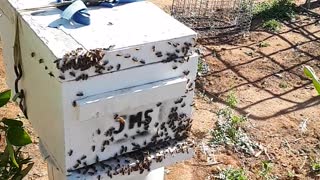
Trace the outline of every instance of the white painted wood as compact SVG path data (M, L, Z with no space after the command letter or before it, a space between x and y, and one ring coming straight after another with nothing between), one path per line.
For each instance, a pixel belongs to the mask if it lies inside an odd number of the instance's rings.
M151 83L140 86L130 87L92 96L81 99L76 101L77 106L78 110L78 118L80 121L101 118L107 114L113 116L115 112L119 112L128 111L128 108L134 109L134 108L151 104L176 98L181 94L180 90L185 88L187 80L186 78L175 78ZM141 102L141 97L145 100ZM125 104L131 107L123 106ZM171 91L173 93L167 93Z
M69 100L64 101L65 118L66 137L69 137L65 140L67 153L69 149L81 149L81 151L74 151L72 157L67 157L67 169L71 167L81 155L86 155L88 164L94 163L96 154L98 154L101 159L106 159L112 157L115 153L119 152L121 146L126 145L130 147L132 142L136 142L142 145L145 140L149 142L151 137L155 132L155 130L147 137L136 138L134 141L130 139L123 143L115 144L111 147L105 149L109 153L99 152L100 148L94 153L92 153L91 148L92 144L98 147L105 141L105 136L93 136L94 132L99 128L103 134L107 129L113 126L118 128L118 123L113 118L113 113L93 120L80 122L77 115L78 113L77 108L72 107L72 100L80 99L84 98L75 96L79 92L83 92L84 96L90 96L125 88L128 87L133 87L145 84L149 82L178 77L182 76L184 70L191 69L197 65L197 56L193 56L188 63L184 63L175 70L171 70L172 65L170 63L162 64L155 64L127 70L90 78L86 81L81 82L73 81L64 83L64 96ZM174 101L180 97L180 96L187 95L184 101L186 105L185 107L181 108L180 112L185 112L187 116L191 116L191 109L190 104L192 103L193 91L192 91L185 95L185 88L175 93L180 93L180 95L175 98L161 101L163 105L161 107L157 120L151 123L150 128L157 121L162 122L166 121L171 108L175 106ZM113 112L123 115L139 112L140 110L144 111L150 108L155 108L158 101L154 101L154 103L143 106L136 109L132 108L130 103L121 103L124 109L128 109L127 111ZM190 83L194 81L196 71L189 74L186 78L190 79ZM114 137L116 141L126 133L130 136L130 132L126 131ZM134 74L136 78L127 78ZM115 83L113 79L117 79L116 82L122 82L120 83ZM170 136L174 137L172 133L169 131ZM166 93L170 93L172 91L165 91ZM141 97L141 101L143 101L144 97Z
M72 169L77 160L86 154L86 165L95 164L97 154L101 160L107 160L119 152L122 146L126 146L130 152L135 150L132 143L139 144L141 148L145 146L157 132L162 132L156 124L166 123L173 107L177 107L177 113L186 115L183 120L191 117L194 82L196 74L198 55L191 50L185 54L180 51L186 42L194 44L195 33L167 15L154 5L148 2L140 2L128 4L112 8L91 7L89 11L92 17L92 25L84 27L77 27L65 26L58 29L46 27L49 23L58 18L61 11L57 9L53 9L40 13L22 11L23 9L47 4L54 1L44 0L2 0L0 4L0 10L4 15L0 17L0 31L3 47L9 87L14 88L13 84L15 77L13 70L13 47L15 27L15 13L21 15L21 26L20 30L23 76L19 86L25 90L29 119L40 137L50 157L55 163L58 169L51 170L51 176L56 176L63 180L68 169ZM122 64L119 70L104 71L100 74L96 74L93 67L85 71L73 70L78 76L82 73L88 74L89 79L77 81L69 74L70 70L63 73L57 68L54 62L57 58L61 58L64 54L81 47L85 49L98 48L104 48L115 44L115 49L107 51L102 61L108 60L110 65L116 66ZM113 140L102 152L101 145L106 140L111 140L103 134L112 127L119 129L121 125L114 118L114 113L125 117L126 122L122 131L113 135ZM149 118L144 114L148 111L147 115L152 119L145 134L139 136L138 130L143 132L145 127L134 124L134 128L130 128L130 117L143 113L142 122ZM182 58L167 63L163 63L167 53L175 53ZM168 128L166 136L175 139L175 134L174 130ZM181 158L172 158L170 164L191 157L186 155ZM175 127L187 124L184 120L174 122ZM131 57L136 57L139 61L144 60L145 64L132 61ZM165 57L158 57L154 54L160 50ZM166 163L160 163L152 169L162 167ZM57 78L60 75L65 75L65 80ZM84 96L76 96L80 91ZM182 102L174 103L182 97ZM91 103L96 100L101 100L101 102ZM73 151L72 155L68 155L71 149ZM123 58L129 54L131 58ZM85 166L85 164L80 164L79 168ZM124 93L124 89L131 90ZM110 21L114 25L108 25ZM101 133L97 134L98 128ZM33 51L35 56L31 57ZM95 146L94 151L91 146Z
M163 172L161 167L166 166L172 165L176 162L182 161L190 158L194 155L194 151L191 147L185 148L184 152L176 152L177 147L166 147L162 149L155 152L150 152L147 159L150 163L150 171L146 170L149 168L144 167L141 169L132 170L134 169L128 170L128 168L134 167L138 162L134 160L129 157L124 156L120 156L114 159L103 161L99 164L94 164L90 169L83 168L79 169L70 173L67 177L62 173L50 164L48 169L50 170L49 174L53 176L53 180L59 179L60 180L73 180L77 179L84 180L94 180L99 179L103 180L134 179L145 179L150 180L159 179L163 179ZM107 165L105 168L102 168L101 163ZM182 147L184 147L182 144L186 142L181 142ZM158 157L162 157L160 161ZM128 175L128 171L130 171L130 175ZM138 152L139 154L144 152ZM124 172L121 171L124 170Z
M13 72L13 65L14 67L13 60L13 48L14 44L15 26L15 16L14 11L9 5L7 1L0 1L0 15L1 13L0 20L0 37L2 45L3 50L3 56L6 73L6 81L9 87L13 87L14 85L15 75Z
M131 176L118 177L112 178L112 180L118 180L116 179L123 180L163 180L164 178L164 167L161 167L151 171L147 174L143 174L141 175L135 174ZM62 174L49 164L47 164L48 168L48 176L50 180L62 180L66 179L65 175ZM68 177L68 180L78 179L80 178L74 177ZM96 180L98 178L96 177L86 177L86 179L92 179ZM104 176L99 180L105 180L110 179Z

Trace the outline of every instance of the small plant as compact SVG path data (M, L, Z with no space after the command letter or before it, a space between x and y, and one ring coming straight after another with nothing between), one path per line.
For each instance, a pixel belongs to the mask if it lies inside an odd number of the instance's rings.
M207 74L209 71L209 67L207 63L206 63L204 59L200 58L199 57L197 72L198 72L198 76L201 76Z
M261 42L260 42L258 46L261 47L267 47L271 45L267 42L263 41Z
M266 20L274 19L279 20L289 20L295 17L297 10L296 5L295 5L293 0L269 0L257 4L254 9L254 11L253 13L255 17L258 17L263 19Z
M279 85L280 88L287 88L288 86L289 85L285 82L280 82Z
M316 74L312 67L308 66L305 66L303 70L305 75L312 80L314 86L318 93L319 96L320 94L320 82L319 78Z
M281 24L280 21L285 20L290 20L295 17L297 10L296 6L293 2L292 0L270 0L257 4L254 9L254 17L263 19L263 22L262 27L268 30L273 31L277 31L281 28Z
M232 109L237 103L237 99L236 98L233 94L229 94L229 95L226 101L228 105L228 107L221 109L217 112L218 120L217 120L215 129L211 131L212 138L210 142L213 145L231 145L237 150L253 155L254 154L254 149L258 149L259 148L258 144L250 140L250 139L246 133L242 130L243 123L247 121L247 117L235 115L235 114Z
M219 173L219 177L217 178L224 180L246 180L248 179L243 169L236 169L228 168L223 171Z
M238 101L234 93L232 92L230 93L229 93L227 98L226 101L229 107L233 108L237 105Z
M311 169L312 173L317 174L315 175L320 175L320 160L319 162L315 161L311 162Z
M280 22L274 19L269 20L265 21L262 25L263 28L270 31L275 32L279 31L281 27L282 26Z
M262 178L267 180L272 179L273 179L271 173L273 165L270 161L262 161L260 173L259 173Z
M292 170L288 171L287 174L288 178L290 178L290 179L295 177L296 175L294 171Z
M26 145L32 142L30 137L23 127L23 123L19 120L3 118L0 122L0 133L5 135L5 138L6 146L3 152L0 152L0 178L8 180L20 180L27 175L27 174L31 169L33 167L33 163L31 162L31 158L24 158L21 152L21 148ZM11 91L9 90L4 92L0 93L0 107L4 106L9 102L11 95ZM1 136L0 137L0 141L2 141Z

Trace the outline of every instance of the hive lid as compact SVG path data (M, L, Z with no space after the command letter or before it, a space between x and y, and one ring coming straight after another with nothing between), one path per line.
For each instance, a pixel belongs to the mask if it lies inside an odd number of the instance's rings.
M115 48L124 48L150 42L154 42L186 36L195 35L195 32L185 26L177 21L153 4L145 1L130 3L110 8L100 6L90 7L88 8L91 16L91 22L90 26L72 25L65 24L58 29L48 27L49 24L60 18L62 11L56 8L48 9L43 9L36 11L23 11L23 9L27 9L33 7L39 7L56 1L53 0L9 0L19 13L20 12L29 25L38 33L49 31L48 33L53 33L53 36L40 36L41 39L48 43L49 47L58 57L62 55L59 52L65 53L67 49L72 50L81 47L88 49L107 47L111 45L115 45ZM69 41L74 46L62 47L57 45L62 43L69 44L64 41Z
M56 8L47 9L43 9L35 11L27 11L23 9L38 7L55 2L52 0L8 0L11 4L22 16L24 20L31 29L41 41L52 53L53 58L48 60L44 58L45 63L56 77L61 76L61 71L55 68L56 64L52 63L57 59L61 58L67 53L80 48L85 50L104 48L111 52L121 52L124 57L128 50L137 50L144 46L144 51L136 52L138 57L131 55L130 59L141 63L128 63L121 66L121 69L129 68L140 65L163 61L168 55L167 41L171 41L180 45L179 51L183 51L183 43L193 43L196 33L176 20L153 4L145 1L136 2L117 6L113 8L109 8L97 6L88 8L91 16L91 24L87 26L64 24L58 28L51 28L47 26L60 18L62 11ZM99 64L115 59L113 58L119 54L115 53L103 59ZM155 55L149 57L153 50L153 54L161 49L164 56L160 58ZM63 76L62 80L75 80L77 77L70 77L62 72ZM91 68L91 72L87 73L90 76L97 75ZM118 69L117 64L112 64L113 70ZM174 53L177 46L175 46L170 53ZM160 45L153 49L156 43ZM180 52L181 56L187 53ZM33 43L31 39L29 43Z

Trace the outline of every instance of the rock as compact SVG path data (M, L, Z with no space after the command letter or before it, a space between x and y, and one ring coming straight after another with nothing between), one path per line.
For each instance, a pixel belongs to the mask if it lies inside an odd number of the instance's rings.
M282 79L283 75L282 77L282 74L276 73L275 76L281 79Z

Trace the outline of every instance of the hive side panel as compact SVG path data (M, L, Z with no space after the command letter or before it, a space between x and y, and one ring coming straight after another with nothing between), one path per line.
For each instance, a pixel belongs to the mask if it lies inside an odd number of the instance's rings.
M15 14L13 10L10 6L6 1L0 1L0 41L2 45L3 60L4 62L6 73L6 81L9 88L13 90L14 88L14 81L16 77L13 70L14 68L13 49L14 45L15 33L15 22L14 20Z
M21 45L22 65L23 73L20 85L25 92L25 97L28 117L43 143L47 149L49 154L52 154L50 158L63 163L64 147L64 131L62 101L63 101L62 97L61 84L56 78L52 77L51 70L46 64L55 58L47 47L30 28L24 21L21 21L20 33L21 41Z

